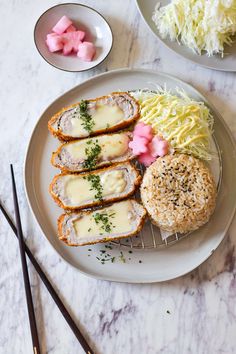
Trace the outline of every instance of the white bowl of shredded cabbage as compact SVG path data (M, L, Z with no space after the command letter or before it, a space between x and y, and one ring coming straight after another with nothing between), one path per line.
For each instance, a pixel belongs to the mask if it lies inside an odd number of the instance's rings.
M236 0L164 0L160 1L156 0L136 0L139 9L144 19L153 32L170 48L179 54L201 65L219 70L228 71L236 71Z
M205 52L208 56L212 56L215 54L220 54L223 58L226 45L232 45L235 39L236 29L236 0L172 0L168 5L162 6L158 2L156 6L152 18L157 27L160 34L163 38L168 38L172 41L176 41L183 44L199 55L203 54Z

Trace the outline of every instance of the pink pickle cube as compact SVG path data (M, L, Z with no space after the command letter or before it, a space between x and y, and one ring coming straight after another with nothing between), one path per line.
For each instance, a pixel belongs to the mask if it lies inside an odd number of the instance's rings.
M71 32L75 32L76 31L76 27L73 25L71 25L67 28L66 33Z
M145 123L141 122L140 122L136 124L135 127L134 131L139 130L137 129L142 129L145 125Z
M47 35L47 39L51 39L50 38L58 36L56 33L50 33L48 34Z
M66 31L69 26L72 25L72 21L66 16L63 16L56 24L52 29L52 31L60 35L61 34Z
M79 45L78 50L77 56L81 59L85 61L91 61L95 55L96 49L93 43L89 42L84 42Z
M83 41L85 37L86 33L83 31L79 31L81 30L77 31L76 30L77 38L78 39L81 41Z
M132 150L134 155L138 156L139 155L148 151L148 146L147 148L148 141L145 137L133 136L133 140L129 142L129 146Z
M73 45L72 41L68 41L67 43L64 43L63 50L63 55L67 55L71 54L71 53L73 50Z
M76 53L78 52L78 48L85 35L85 32L81 31L74 31L66 33L65 33L61 36L64 44L65 47L66 45L65 52L62 53L66 55L70 54L68 51L70 47L72 47L72 51Z
M63 39L64 48L63 49L63 54L66 55L70 54L72 51L76 53L78 52L78 48L79 46L82 42L78 39L66 39L68 40Z
M166 155L168 152L168 142L163 139L160 137L156 135L157 136L154 136L151 142L148 146L150 152L153 157L158 157L158 156L162 157Z
M145 152L147 153L144 153L138 156L138 161L144 165L146 167L150 166L156 159L156 158L151 155L150 152Z
M62 36L63 40L69 40L73 39L74 40L78 40L83 41L83 40L85 36L85 32L83 31L71 31L69 32L63 33Z
M135 126L133 134L136 135L141 136L147 138L150 142L153 137L153 134L151 125L146 125L145 123L141 122Z
M63 49L63 44L61 38L58 36L49 36L51 37L47 38L46 43L50 52L54 52L59 51Z

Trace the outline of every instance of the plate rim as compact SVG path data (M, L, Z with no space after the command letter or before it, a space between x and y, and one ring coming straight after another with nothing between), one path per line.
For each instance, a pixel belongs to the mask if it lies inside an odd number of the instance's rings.
M161 36L154 31L146 20L141 9L139 5L139 0L135 0L136 4L136 5L141 16L146 25L153 34L164 46L166 48L177 55L196 65L213 70L219 71L222 72L230 72L234 73L236 72L236 68L232 70L233 69L228 69L218 68L212 65L208 65L197 62L193 59L187 57L183 54L180 53L176 51L167 43L163 40ZM170 41L169 38L168 41Z
M77 267L72 263L67 260L63 253L59 253L45 234L33 209L30 196L28 192L27 171L27 166L29 158L31 144L35 133L42 117L50 107L52 105L66 94L69 94L78 88L82 85L93 81L100 77L107 76L114 74L122 74L126 73L139 72L153 74L158 74L162 76L176 81L180 83L183 83L196 93L209 107L211 109L216 112L218 117L226 130L233 146L236 152L236 142L227 124L219 112L212 103L207 100L204 95L202 95L200 91L190 84L172 75L167 74L163 72L148 69L138 68L120 68L105 72L104 72L89 78L83 81L69 90L55 98L40 115L30 135L25 154L23 168L23 176L24 188L28 205L39 228L45 238L50 244L50 245L59 256L69 265L84 275L97 279L121 283L130 283L143 284L160 283L178 278L191 272L207 261L210 256L214 253L224 239L231 224L236 211L236 202L233 208L227 224L219 239L213 253L212 251L205 257L201 263L194 265L185 271L174 276L167 277L163 280L150 280L136 281L135 279L129 280L124 279L120 280L109 277L98 276L85 271Z
M114 41L114 35L111 27L109 23L106 19L100 12L93 8L87 5L79 3L71 2L67 3L60 3L52 6L44 11L38 18L34 26L33 35L34 43L38 53L48 64L55 68L65 72L69 72L76 73L88 71L95 68L106 60L110 53L113 47ZM64 6L67 5L76 5L81 6L87 8L92 11L93 11L99 15L104 21L107 25L110 31L111 35L111 40L110 47L105 57L101 60L95 65L90 67L90 68L79 70L73 70L65 69L52 63L43 56L38 47L36 37L36 29L39 22L42 17L49 11L56 7Z

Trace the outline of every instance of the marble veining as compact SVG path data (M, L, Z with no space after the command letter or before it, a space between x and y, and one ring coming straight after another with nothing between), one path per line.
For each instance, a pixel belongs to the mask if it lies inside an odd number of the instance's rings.
M114 37L114 45L109 57L103 64L89 72L79 73L69 73L57 70L44 62L35 49L33 38L33 28L37 19L43 11L56 3L51 0L40 1L20 0L0 1L1 19L0 23L1 43L0 47L1 109L0 198L12 215L13 207L9 177L9 162L14 164L19 195L23 227L29 246L46 271L68 308L98 354L188 354L201 354L236 353L236 262L236 224L234 220L225 239L209 260L191 273L183 277L166 283L141 285L113 283L97 280L83 276L64 262L57 254L41 233L29 210L24 192L22 175L25 152L31 132L40 114L55 98L91 76L113 69L124 67L146 68L169 73L192 84L210 100L220 112L236 138L236 76L232 73L219 72L203 68L185 60L167 49L154 37L141 18L134 0L109 1L103 0L95 2L91 0L80 2L93 6L105 16L112 26ZM0 240L1 244L0 271L0 354L27 354L32 352L31 343L18 249L14 236L2 216L0 215ZM29 266L39 332L43 353L58 354L79 354L83 351L53 302L31 265Z

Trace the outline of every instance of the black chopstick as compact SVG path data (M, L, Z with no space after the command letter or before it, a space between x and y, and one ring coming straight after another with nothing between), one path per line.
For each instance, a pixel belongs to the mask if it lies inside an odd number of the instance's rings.
M60 298L53 287L51 283L44 272L39 264L26 244L24 242L25 250L25 251L28 257L33 265L39 276L43 282L59 309L72 331L80 343L84 350L86 354L94 354L93 350L91 349L83 335L77 326L64 305ZM15 226L4 207L3 206L0 201L0 210L1 210L9 225L13 231L16 237L18 237L17 234L17 230Z
M73 332L83 348L86 354L95 354L89 346L85 339L68 312L63 303L57 294L49 280L39 264L26 244L25 245L25 251L27 255L34 267L41 279L45 285L56 304L61 312L63 316ZM16 238L17 236L17 230L11 219L2 204L0 202L0 209L8 222L9 225L15 234Z
M14 175L13 167L14 166L10 165L11 173L12 185L14 205L16 223L17 227L17 233L19 244L20 253L23 275L25 291L27 303L28 313L30 325L31 333L33 348L33 354L40 354L40 349L37 329L34 309L32 296L30 284L27 264L26 260L24 243L20 216L19 209L17 194Z

